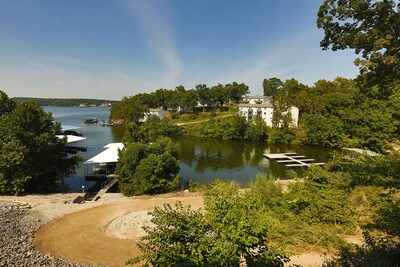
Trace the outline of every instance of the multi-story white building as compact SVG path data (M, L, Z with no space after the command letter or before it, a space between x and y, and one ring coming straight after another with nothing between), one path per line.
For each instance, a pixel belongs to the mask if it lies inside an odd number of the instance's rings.
M239 114L245 117L247 121L248 120L252 120L255 116L261 116L268 126L272 126L272 121L274 109L272 104L271 103L259 104L254 104L248 103L250 104L239 104ZM296 106L292 106L290 110L292 119L292 126L297 127L298 125L299 110ZM256 101L260 101L261 97Z

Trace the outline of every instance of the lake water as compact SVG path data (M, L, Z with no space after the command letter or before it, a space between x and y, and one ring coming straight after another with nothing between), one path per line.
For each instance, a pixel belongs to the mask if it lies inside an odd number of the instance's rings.
M178 150L181 170L180 175L184 182L190 178L201 183L207 183L212 181L217 178L224 180L234 180L244 186L250 181L255 179L257 173L262 173L271 174L284 179L287 168L285 166L274 161L269 161L261 155L264 153L271 153L294 152L307 157L316 159L316 162L327 162L330 158L330 149L316 147L294 146L273 146L269 145L265 142L251 142L205 139L189 137L177 137L172 139L177 146ZM63 125L70 125L82 127L84 137L87 138L88 151L81 154L85 160L103 151L103 146L109 143L116 142L121 142L122 136L122 130L118 127L102 127L97 124L86 124L82 122L89 117L95 117L99 119L99 124L109 119L110 107L44 107L44 111L53 113L54 120L59 122ZM81 163L75 175L65 179L65 183L70 187L72 192L78 192L82 191L82 186L89 188L93 183L84 179L84 169Z

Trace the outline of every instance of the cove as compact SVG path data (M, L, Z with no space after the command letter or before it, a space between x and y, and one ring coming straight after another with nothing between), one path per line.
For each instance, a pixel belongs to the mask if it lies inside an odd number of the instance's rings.
M331 157L331 149L318 147L294 146L270 145L266 142L234 141L228 140L204 139L200 138L183 136L171 138L177 146L180 163L180 175L184 183L190 178L201 183L209 183L218 178L225 181L232 180L245 187L250 181L255 179L257 173L271 174L280 179L285 179L287 168L281 164L274 161L270 161L263 157L262 153L272 153L295 152L308 158L313 158L318 162L327 162ZM88 151L81 154L84 160L88 159L101 152L106 144L114 142L121 142L123 133L121 127L102 127L98 124L86 124L82 122L89 117L96 117L100 122L109 120L110 107L52 107L46 106L44 110L52 113L54 120L65 125L71 125L82 127L83 134L87 139ZM85 181L84 176L84 169L82 165L83 160L76 169L77 173L72 177L66 178L64 182L71 192L82 192L82 186L89 188L94 182ZM298 172L302 172L302 169L292 169Z

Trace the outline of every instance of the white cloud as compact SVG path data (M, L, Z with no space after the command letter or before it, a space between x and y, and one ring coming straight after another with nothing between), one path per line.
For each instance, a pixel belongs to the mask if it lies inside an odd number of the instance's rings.
M159 10L158 11L153 3L153 5L148 1L132 1L129 6L133 14L138 20L144 32L145 41L149 47L161 60L165 66L166 70L162 77L163 84L169 85L175 83L181 75L183 71L182 63L175 46L174 38L168 22L166 18L163 18Z

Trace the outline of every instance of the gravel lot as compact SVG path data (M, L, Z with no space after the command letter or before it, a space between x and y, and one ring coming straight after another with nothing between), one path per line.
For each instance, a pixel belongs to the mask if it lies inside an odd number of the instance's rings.
M88 265L76 264L64 259L58 259L51 256L42 254L36 250L33 244L34 233L42 223L42 217L39 212L31 211L29 204L9 203L0 203L0 266L58 266L62 267L67 266L92 266Z

